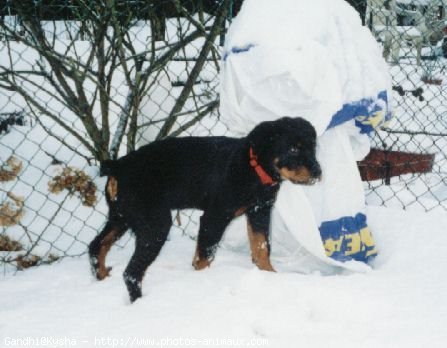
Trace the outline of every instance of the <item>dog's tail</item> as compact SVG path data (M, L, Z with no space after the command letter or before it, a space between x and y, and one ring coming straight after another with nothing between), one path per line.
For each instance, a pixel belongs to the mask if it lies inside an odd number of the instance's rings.
M100 162L100 176L110 176L115 174L116 173L117 165L117 161L113 160L105 160Z

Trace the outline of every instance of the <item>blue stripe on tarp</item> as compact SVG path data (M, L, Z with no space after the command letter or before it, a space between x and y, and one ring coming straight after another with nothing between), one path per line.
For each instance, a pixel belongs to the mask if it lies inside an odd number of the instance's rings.
M248 45L240 47L233 47L228 51L225 52L223 56L223 62L224 60L225 62L229 55L233 54L237 54L249 51L252 48L256 46L253 44L248 44Z
M323 222L320 227L320 234L326 251L326 255L338 261L343 262L353 260L367 262L371 260L377 253L374 240L366 222L366 215L359 213L355 216L343 217L336 220Z
M387 91L381 91L376 98L365 98L355 102L344 104L342 108L334 115L327 129L332 128L350 120L355 119L355 125L360 128L360 133L367 134L373 131L373 130L391 119L391 113L389 112Z

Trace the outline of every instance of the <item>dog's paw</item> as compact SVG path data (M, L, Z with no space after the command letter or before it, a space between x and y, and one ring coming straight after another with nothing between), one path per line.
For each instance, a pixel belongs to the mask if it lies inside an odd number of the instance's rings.
M208 267L210 267L211 263L212 262L206 259L202 259L196 258L193 261L192 266L193 266L195 270L200 270L204 269Z
M99 268L97 269L95 274L97 279L100 280L102 280L109 276L110 276L110 272L112 269L112 267L105 267L103 268Z
M264 260L263 259L256 261L257 260L253 260L253 262L260 270L272 272L276 272L276 271L271 264L269 260Z
M142 288L141 280L136 279L136 278L128 273L124 272L123 277L129 294L130 302L133 303L138 299L142 297L142 291L141 286Z

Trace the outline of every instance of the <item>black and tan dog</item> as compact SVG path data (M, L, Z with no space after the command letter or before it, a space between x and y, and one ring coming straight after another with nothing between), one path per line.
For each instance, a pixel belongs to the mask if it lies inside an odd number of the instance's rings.
M115 161L105 161L101 167L101 174L108 176L106 195L109 208L109 216L105 228L90 244L89 251L92 270L98 279L104 279L111 269L105 266L106 255L112 244L130 228L137 238L135 251L124 273L124 278L132 302L141 296L141 284L145 271L158 255L167 237L172 223L171 210L190 208L203 210L193 264L196 269L204 269L212 262L218 244L227 226L233 218L245 213L248 221L248 232L253 262L262 270L273 271L269 258L269 235L270 213L282 180L286 179L298 184L313 184L321 175L321 170L315 156L316 134L311 124L303 119L286 117L275 121L261 123L244 138L214 137L196 137L172 138L152 143Z

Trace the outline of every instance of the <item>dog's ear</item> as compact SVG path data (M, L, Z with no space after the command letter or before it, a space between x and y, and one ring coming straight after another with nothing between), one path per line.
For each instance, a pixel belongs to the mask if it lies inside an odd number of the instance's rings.
M301 136L306 139L316 139L316 133L314 128L310 122L300 117L284 117L277 120L262 122L249 133L247 137L249 144L257 153L263 152L269 148L271 144L274 144L279 138L292 133L298 136Z
M264 144L271 144L279 135L277 124L277 121L265 121L256 126L248 135L247 137L249 144L255 151L259 149Z
M314 127L310 122L305 119L301 117L284 117L279 120L282 124L283 129L287 128L288 131L293 133L298 136L309 141L314 141L317 136L316 131Z

